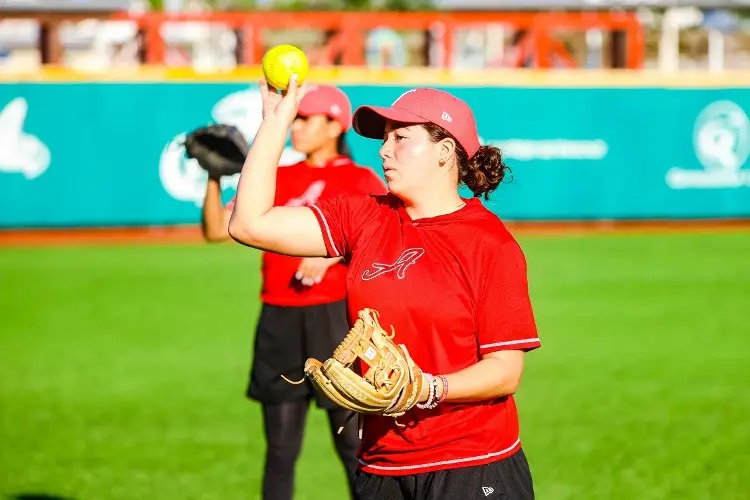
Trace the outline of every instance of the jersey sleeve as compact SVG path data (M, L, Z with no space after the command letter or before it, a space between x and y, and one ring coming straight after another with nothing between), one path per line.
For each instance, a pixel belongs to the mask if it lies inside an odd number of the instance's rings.
M318 202L310 207L319 223L329 257L342 257L349 260L361 233L362 226L373 217L377 208L377 202L372 196L364 194L352 194L327 199Z
M509 238L487 253L482 271L482 283L479 289L476 314L478 333L478 342L481 355L500 350L517 350L530 351L541 346L529 293L526 260L521 247L513 238Z

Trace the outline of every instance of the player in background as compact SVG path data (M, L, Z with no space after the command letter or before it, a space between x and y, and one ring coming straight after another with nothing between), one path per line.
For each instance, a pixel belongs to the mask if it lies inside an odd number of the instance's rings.
M320 201L305 208L273 207L273 182L287 129L295 116L301 93L294 81L285 96L264 90L264 119L242 172L229 231L236 241L262 250L305 256L342 256L349 265L348 308L351 320L363 307L380 311L380 324L394 327L397 343L404 343L418 367L440 380L433 394L426 383L419 405L400 418L402 429L389 417L365 416L355 491L358 499L418 500L449 499L525 500L534 498L532 476L521 443L518 417L514 396L522 377L525 353L541 346L528 291L526 260L521 248L500 219L479 202L497 188L508 170L497 147L481 146L473 113L464 101L436 89L414 89L403 94L390 108L360 107L353 117L354 129L362 136L382 141L380 151L389 193L383 196L350 195ZM467 185L475 197L461 198L458 185Z
M347 471L351 486L357 467L356 451L360 443L356 428L348 428L340 434L336 432L346 418L346 411L317 394L309 383L294 385L284 381L302 379L304 362L309 357L327 357L348 332L345 301L347 268L340 258L311 257L303 258L265 252L262 257L262 306L255 337L254 353L247 392L248 398L261 402L267 450L262 488L264 500L291 500L294 488L294 470L301 448L310 398L315 398L319 407L327 409L336 449ZM306 155L305 160L294 165L280 168L267 193L275 206L292 207L308 206L325 199L348 194L386 193L385 183L371 170L354 164L346 144L345 134L351 125L351 105L347 96L337 87L313 86L301 102L291 125L292 147ZM229 240L228 226L235 200L222 207L219 179L209 179L202 214L203 233L206 240L216 242Z

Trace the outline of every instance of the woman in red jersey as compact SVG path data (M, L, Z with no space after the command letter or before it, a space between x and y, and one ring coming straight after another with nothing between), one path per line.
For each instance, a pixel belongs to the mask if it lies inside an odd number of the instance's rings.
M400 418L401 428L390 417L365 417L355 490L358 499L486 499L523 500L535 498L530 470L521 446L517 411L513 396L521 381L525 352L541 347L528 292L526 259L520 247L499 218L484 207L479 198L495 190L508 171L497 148L480 145L474 115L465 102L444 91L420 88L404 93L390 108L360 107L353 116L354 128L360 135L383 141L380 151L389 193L376 196L352 195L323 200L305 209L272 206L273 181L287 128L292 121L302 92L293 83L284 97L264 89L264 119L239 184L236 206L228 227L232 237L243 244L273 252L305 256L343 257L348 264L347 301L350 323L362 307L378 310L382 324L394 327L398 342L405 344L417 365L439 384L432 395L426 385L419 405ZM475 197L463 199L458 193L458 185L467 185Z
M304 378L303 368L306 358L328 356L348 332L345 300L347 268L340 257L327 258L315 257L303 258L266 252L263 256L262 308L255 337L254 356L246 396L261 402L267 448L262 490L264 500L291 500L294 487L294 468L301 449L310 397L315 397L319 407L327 409L336 449L347 471L352 488L357 465L357 448L360 443L356 428L339 434L335 433L347 417L347 412L316 393L309 383L292 385L283 380ZM355 165L350 157L344 137L352 118L350 100L340 89L330 86L316 86L305 96L291 122L292 142L295 149L305 154L306 159L294 165L280 168L263 197L280 207L300 207L345 194L381 194L386 192L383 182L372 170ZM202 217L204 237L211 242L229 240L228 224L235 200L222 207L219 179L209 179Z

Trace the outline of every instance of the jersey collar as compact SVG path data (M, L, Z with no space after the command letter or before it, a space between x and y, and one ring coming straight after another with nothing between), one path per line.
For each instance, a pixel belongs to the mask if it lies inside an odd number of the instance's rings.
M410 223L416 225L421 225L448 222L460 219L475 212L484 206L478 198L460 198L465 202L465 206L451 213L430 217L421 218L414 220L410 217L403 202L397 197L393 195L389 195L393 198L392 202L395 204L402 222Z
M311 168L318 168L339 167L343 166L352 165L353 161L347 156L340 155L330 159L322 165L315 165L308 163L305 159L301 163Z

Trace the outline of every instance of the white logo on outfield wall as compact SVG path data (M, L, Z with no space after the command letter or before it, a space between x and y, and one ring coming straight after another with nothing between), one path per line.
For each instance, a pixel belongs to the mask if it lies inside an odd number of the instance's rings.
M696 188L700 189L721 188L731 188L750 186L750 170L742 169L750 155L750 120L743 109L732 101L717 101L706 107L696 119L693 136L693 142L696 155L703 167L703 170L674 167L667 172L666 179L667 185L674 189Z
M207 177L196 161L186 158L183 144L187 131L176 136L166 145L161 154L159 169L160 179L167 193L177 200L191 202L200 207L204 201ZM211 114L214 122L237 126L250 143L256 137L262 118L262 98L259 89L250 89L229 94L214 105ZM282 154L280 165L289 165L303 160L305 156L292 148L286 148ZM223 177L221 181L223 189L236 188L239 178L239 174L229 177Z
M50 165L51 157L48 147L35 136L25 133L23 129L28 109L28 104L25 98L19 97L7 104L0 112L0 172L13 173L21 173L28 179L35 179L45 172Z
M513 138L501 140L485 140L480 137L480 143L500 148L505 158L522 161L579 160L603 160L608 153L608 143L601 139L578 140L566 139L521 139Z

